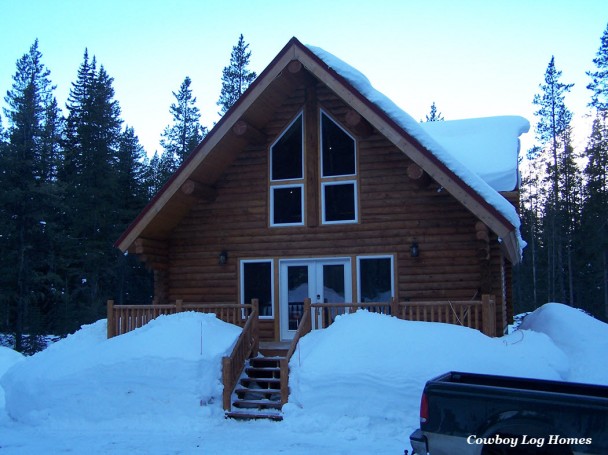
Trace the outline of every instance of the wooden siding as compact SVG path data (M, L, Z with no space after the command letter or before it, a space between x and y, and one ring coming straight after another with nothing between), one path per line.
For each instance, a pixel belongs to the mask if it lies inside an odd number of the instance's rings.
M162 284L156 286L156 300L160 303L178 300L206 303L233 303L239 300L239 260L253 258L287 258L391 254L395 256L396 281L395 288L398 300L467 300L480 298L481 267L475 225L479 221L453 197L435 183L421 189L407 177L407 168L411 161L385 138L376 132L365 138L358 138L359 224L320 225L318 171L311 169L314 161L306 157L306 204L315 208L317 216L308 214L306 227L269 227L268 164L268 146L304 106L318 118L320 106L338 120L344 119L348 107L325 87L319 84L316 88L298 89L275 112L274 116L261 131L269 138L267 144L246 147L239 151L214 186L217 196L213 201L198 201L173 231L168 240L168 262ZM496 237L491 238L492 289L496 287L497 307L504 305L500 284L500 270L495 267L500 254ZM277 339L278 309L275 303L275 320L261 319L260 327L262 339ZM318 133L307 135L306 148L317 147ZM410 246L414 240L419 244L420 254L417 258L410 257ZM224 250L228 252L228 262L223 266L218 264L218 254ZM307 118L307 126L314 123Z

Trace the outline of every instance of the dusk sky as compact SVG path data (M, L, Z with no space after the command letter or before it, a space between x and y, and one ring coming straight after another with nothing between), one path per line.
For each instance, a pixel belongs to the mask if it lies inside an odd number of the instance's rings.
M446 120L497 115L522 115L534 123L532 98L538 91L552 54L565 83L576 83L566 102L575 115L575 143L585 143L588 130L577 126L588 111L589 96L587 71L594 70L592 62L608 22L608 3L604 0L484 0L378 1L311 0L292 2L273 0L226 1L212 0L107 0L100 2L81 0L0 0L0 105L5 107L4 96L11 86L17 60L27 51L37 37L44 61L57 88L56 97L65 114L65 102L86 48L114 79L115 97L120 103L124 123L133 126L147 152L162 151L159 144L160 134L171 121L169 107L185 76L190 76L203 124L210 128L217 120L222 68L229 63L230 53L242 32L252 52L250 69L260 73L293 35L303 43L319 46L360 70L379 91L383 92L416 119L424 119L433 100ZM533 130L523 142L524 152L533 140ZM2 111L2 126L8 126Z

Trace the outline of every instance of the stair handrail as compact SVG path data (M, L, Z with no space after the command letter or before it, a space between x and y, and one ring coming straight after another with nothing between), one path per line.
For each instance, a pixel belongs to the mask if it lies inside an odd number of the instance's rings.
M288 403L289 391L289 362L293 355L301 338L312 331L311 298L304 298L303 313L296 332L285 357L280 360L280 379L281 401L281 405Z
M233 348L231 355L222 358L223 405L225 411L231 411L231 399L232 393L243 370L247 359L251 357L257 356L259 348L259 333L258 326L259 304L258 299L252 299L251 305L244 305L244 308L251 306L251 311L239 337Z

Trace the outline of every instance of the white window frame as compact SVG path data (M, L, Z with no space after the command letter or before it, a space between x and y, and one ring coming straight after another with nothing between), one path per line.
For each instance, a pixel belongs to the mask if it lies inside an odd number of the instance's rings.
M358 195L357 180L353 179L351 180L333 180L329 181L321 182L321 200L322 220L322 224L326 225L339 224L351 224L358 223ZM354 189L353 195L354 201L354 219L348 220L344 220L326 221L326 211L325 188L328 186L345 185L351 183Z
M252 302L245 302L245 288L244 277L245 273L244 270L245 264L254 263L270 263L270 267L271 311L271 315L259 315L259 319L274 319L275 315L275 302L274 281L275 277L274 268L274 259L242 259L239 266L240 272L239 280L240 284L240 296L241 304L248 304ZM243 310L243 319L245 316Z
M270 226L274 227L303 226L305 223L305 198L304 183L298 183L296 184L274 185L270 186ZM301 221L296 223L274 223L274 191L277 189L288 189L290 188L300 188L301 198Z
M363 304L362 300L361 283L362 283L361 276L361 261L371 259L390 259L390 265L391 295L393 299L395 296L395 260L394 255L390 254L386 254L384 255L369 255L357 256L356 260L357 264L357 269L356 273L357 281L357 294L358 300Z

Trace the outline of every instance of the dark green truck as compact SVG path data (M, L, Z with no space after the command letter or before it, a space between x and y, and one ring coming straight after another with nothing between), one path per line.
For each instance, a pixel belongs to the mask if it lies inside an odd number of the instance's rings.
M423 392L420 409L420 428L411 434L410 440L414 453L420 455L539 454L564 455L585 454L608 455L608 386L456 372L449 372L427 382ZM597 368L607 368L605 364Z

